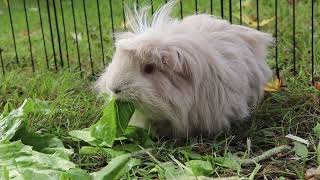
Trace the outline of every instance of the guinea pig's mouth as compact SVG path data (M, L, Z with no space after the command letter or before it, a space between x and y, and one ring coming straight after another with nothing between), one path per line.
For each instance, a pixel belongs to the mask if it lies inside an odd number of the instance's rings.
M121 93L112 93L112 94L117 100L122 101L128 101L132 102L137 100L128 94L129 93L123 92L119 92Z

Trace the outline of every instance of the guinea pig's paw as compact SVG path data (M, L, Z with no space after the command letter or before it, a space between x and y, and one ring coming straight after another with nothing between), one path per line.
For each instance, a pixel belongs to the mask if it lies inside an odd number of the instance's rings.
M156 121L152 122L151 127L151 129L152 133L159 137L172 137L174 136L174 132L171 124L169 121L163 120L165 121Z

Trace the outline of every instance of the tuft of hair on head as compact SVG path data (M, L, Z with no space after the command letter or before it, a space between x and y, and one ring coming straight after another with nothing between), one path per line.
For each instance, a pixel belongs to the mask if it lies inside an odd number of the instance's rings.
M139 8L139 11L136 4L134 4L133 12L129 7L126 3L125 7L125 15L128 22L128 25L129 29L132 33L139 34L144 32L148 30L160 32L166 30L167 25L171 23L173 20L170 16L172 9L179 0L171 0L154 13L151 20L149 19L148 14L150 7L150 5L146 5Z

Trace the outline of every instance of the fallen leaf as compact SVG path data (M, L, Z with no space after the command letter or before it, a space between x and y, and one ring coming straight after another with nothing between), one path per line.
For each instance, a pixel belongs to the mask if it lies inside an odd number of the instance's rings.
M28 9L29 11L34 12L38 12L38 8L36 7L32 7Z
M320 82L314 82L314 87L318 90L320 91Z
M243 2L242 5L243 8L247 8L250 9L254 7L254 5L252 1L253 0L247 0Z
M200 160L192 160L187 162L186 163L186 167L192 170L193 174L197 176L208 176L214 172L213 167L211 163L212 162Z
M71 37L75 40L73 41L76 41L80 42L82 40L82 36L80 31L79 33L75 34L76 33L71 33Z
M274 17L270 17L272 18L262 20L259 24L259 26L264 26L268 24L276 18Z
M313 131L316 136L316 137L320 138L320 123L316 123L318 124L313 128Z
M305 180L315 180L320 179L320 167L316 168L311 168L306 171L305 176Z
M294 150L296 155L303 159L306 159L308 156L308 149L306 145L299 142L296 142L295 140L294 145Z
M245 24L252 28L256 28L258 24L257 25L257 20L256 16L252 16L252 15L250 16L242 15L242 20L244 23ZM275 19L274 15L273 17L266 19L260 20L259 22L259 26L262 27L268 24L274 20ZM240 19L240 16L236 14L234 14L234 18L235 17L239 19Z
M91 174L93 178L93 179L97 180L114 179L118 179L124 175L127 172L128 168L128 164L131 158L131 155L129 154L123 154L111 160L107 166L96 172L92 173Z
M280 79L276 78L274 79L267 83L267 84L264 89L266 92L276 92L280 91L283 84L283 81Z
M309 141L294 135L290 134L286 135L285 137L293 140L301 143L306 145L308 148L309 144Z

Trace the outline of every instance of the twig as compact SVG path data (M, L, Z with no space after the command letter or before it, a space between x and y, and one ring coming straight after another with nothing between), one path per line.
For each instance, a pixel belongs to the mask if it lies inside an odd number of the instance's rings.
M283 146L276 147L267 151L260 155L250 159L246 159L242 161L241 165L244 166L252 165L259 162L267 159L281 152L288 151L291 149L290 147L286 145L281 145Z

